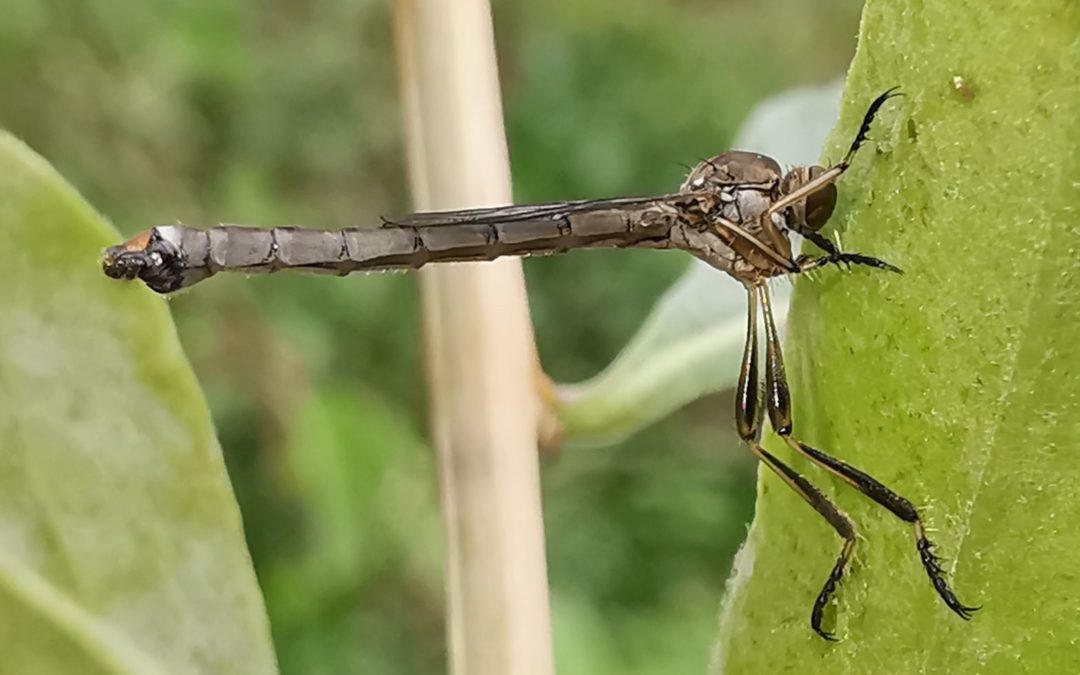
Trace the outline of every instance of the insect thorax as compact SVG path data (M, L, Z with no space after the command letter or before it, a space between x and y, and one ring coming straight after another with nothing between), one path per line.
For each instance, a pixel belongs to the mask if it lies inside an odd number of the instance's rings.
M770 222L764 222L764 215L779 196L783 172L776 161L761 154L733 150L702 161L690 173L680 189L687 192L711 191L717 198L716 218L712 228L693 243L693 253L716 267L723 269L742 281L750 281L761 277L782 274L788 271L746 239L726 226L724 221L734 224L785 259L790 259L791 249L783 214L779 214Z

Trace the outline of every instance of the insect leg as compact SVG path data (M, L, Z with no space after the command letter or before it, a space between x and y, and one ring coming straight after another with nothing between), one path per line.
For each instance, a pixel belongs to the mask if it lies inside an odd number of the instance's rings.
M923 566L935 590L948 607L966 621L979 608L964 605L949 587L937 556L933 553L934 545L926 536L925 528L917 510L909 501L871 476L792 437L792 419L790 399L778 336L772 314L770 297L767 287L760 285L758 291L764 310L766 349L766 392L772 426L791 448L848 483L903 521L912 524L918 553Z
M804 228L798 230L799 234L812 242L826 252L826 256L818 256L800 255L796 262L801 273L829 264L857 264L902 274L904 273L900 268L879 259L861 254L841 251L835 246L831 240L817 232Z
M862 144L866 141L869 130L877 113L884 103L891 98L903 95L897 91L900 88L895 86L887 90L872 101L866 113L854 140L844 158L837 166L841 167L846 170L854 156Z
M826 640L835 641L834 635L821 627L824 611L849 563L856 540L856 527L851 519L810 482L766 450L760 443L761 429L765 408L762 403L762 384L758 374L759 352L757 334L757 297L755 288L748 287L748 322L746 340L736 395L736 423L739 434L759 459L774 472L824 518L844 540L840 553L823 587L815 601L811 615L811 628Z
M765 409L762 403L763 387L758 374L759 369L758 318L758 303L756 291L753 287L747 286L747 327L743 354L736 392L736 422L737 430L741 438L748 443L756 444L760 441L762 423Z
M726 229L736 236L744 240L761 253L791 273L796 274L802 271L797 262L783 255L771 246L763 242L752 234L732 221L720 216L714 216L714 221L717 225Z
M901 269L877 258L856 253L843 252L827 237L812 229L805 227L797 227L796 230L801 236L810 241L826 252L825 256L800 255L796 261L800 272L808 271L829 264L859 264L903 274Z
M843 160L823 172L814 179L775 202L765 214L765 218L771 218L773 214L780 213L793 204L807 197L833 182L848 169L857 151L867 139L868 132L877 113L884 103L891 98L901 95L897 91L898 87L893 87L880 95L872 101L865 114L857 134Z

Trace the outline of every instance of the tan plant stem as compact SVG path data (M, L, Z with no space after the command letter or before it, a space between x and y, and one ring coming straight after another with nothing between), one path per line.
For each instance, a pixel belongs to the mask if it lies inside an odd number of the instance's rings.
M420 276L430 394L432 433L439 459L441 499L447 539L448 633L450 671L459 675L547 674L553 672L548 595L538 471L537 435L539 407L536 386L534 342L520 260L505 259L490 263L457 264L423 271ZM424 210L505 204L511 201L510 177L499 94L490 9L485 0L399 0L395 6L396 37L401 73L410 178L415 209Z

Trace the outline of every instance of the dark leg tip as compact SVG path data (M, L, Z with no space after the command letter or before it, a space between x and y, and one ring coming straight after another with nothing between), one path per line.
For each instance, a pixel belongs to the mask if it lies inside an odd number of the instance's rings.
M870 106L868 115L872 116L887 101L893 98L905 96L903 92L900 91L900 86L898 85L890 88L874 99Z
M873 100L865 113L864 118L855 138L846 155L840 165L845 168L849 165L852 158L864 141L866 141L868 132L876 114L886 101L896 96L901 95L898 91L899 87L892 87Z
M882 101L895 97L905 96L906 94L899 89L901 89L900 85L895 85L882 93L879 97Z
M825 608L833 595L842 576L842 570L847 560L842 558L837 564L815 601L810 622L812 630L825 640L836 643L838 640L833 633L822 628Z
M839 253L836 257L835 264L843 263L850 266L852 264L868 266L873 268L900 274L904 274L903 270L898 267L877 258L856 253Z
M955 596L951 596L951 601L947 598L946 603L952 611L965 621L971 620L976 612L977 612L983 607L979 606L968 606L961 604Z
M921 535L921 524L918 524L920 535L916 544L925 570L936 592L949 609L965 620L970 620L975 612L980 610L982 606L966 606L957 597L948 584L940 564L943 560L933 553L934 543Z
M822 626L825 605L827 605L828 597L823 595L818 597L811 614L810 624L813 631L823 639L830 642L837 642L839 641L833 632L825 630Z
M820 637L829 642L833 642L834 643L839 642L839 639L835 637L834 633L824 630L818 626L813 627L813 629Z

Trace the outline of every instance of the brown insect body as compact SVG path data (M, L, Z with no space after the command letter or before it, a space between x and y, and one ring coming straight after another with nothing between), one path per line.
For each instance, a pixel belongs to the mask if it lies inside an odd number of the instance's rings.
M141 280L154 290L166 294L194 284L220 271L265 272L292 269L341 275L362 270L413 269L435 262L490 260L503 255L545 255L581 248L629 247L682 249L734 277L746 287L748 302L746 342L736 393L735 417L738 434L761 461L823 517L843 540L839 555L812 607L810 627L825 639L835 639L823 626L824 611L846 573L857 541L856 524L818 488L760 444L766 412L773 430L796 454L841 478L913 528L919 559L937 594L953 612L966 619L977 609L961 603L948 584L919 513L911 502L864 472L799 440L793 434L793 411L767 280L778 275L801 273L828 264L862 265L900 273L899 269L877 258L844 251L818 232L833 213L837 197L835 181L847 170L881 105L895 94L890 89L872 102L844 159L830 167L796 167L785 174L775 160L753 152L729 151L703 161L693 168L678 192L666 195L562 202L416 214L372 228L329 230L224 226L202 229L173 225L155 227L107 251L101 264L109 277ZM792 255L791 233L803 236L825 251L822 256Z
M659 196L605 199L414 214L403 219L384 222L381 227L332 230L287 227L261 228L227 225L205 228L170 225L156 226L107 251L102 262L106 275L124 279L140 278L153 289L164 294L187 288L221 271L270 272L287 269L334 274L401 268L416 269L430 263L487 260L506 255L548 255L581 248L639 247L683 249L746 284L803 270L792 256L790 232L817 229L807 222L808 205L824 193L835 201L835 188L830 184L778 212L775 204L824 170L819 167L797 168L784 175L777 161L753 152L729 151L704 161L693 169L677 193Z

